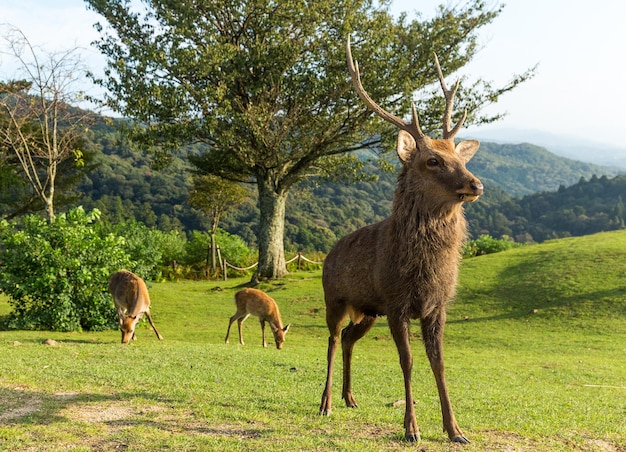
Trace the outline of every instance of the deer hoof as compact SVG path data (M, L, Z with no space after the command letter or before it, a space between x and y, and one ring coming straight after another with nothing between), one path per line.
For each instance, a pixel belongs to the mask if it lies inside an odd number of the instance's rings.
M405 440L408 442L419 442L420 440L420 434L418 433L406 433L405 436Z
M319 414L322 416L330 416L332 410L328 409L321 409Z
M463 436L456 436L450 440L455 443L465 444L469 444L470 442L468 439Z

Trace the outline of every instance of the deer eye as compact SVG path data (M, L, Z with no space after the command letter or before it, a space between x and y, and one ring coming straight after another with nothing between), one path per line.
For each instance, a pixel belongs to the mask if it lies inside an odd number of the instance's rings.
M439 165L439 161L435 158L431 158L427 160L426 164L430 167L435 167Z

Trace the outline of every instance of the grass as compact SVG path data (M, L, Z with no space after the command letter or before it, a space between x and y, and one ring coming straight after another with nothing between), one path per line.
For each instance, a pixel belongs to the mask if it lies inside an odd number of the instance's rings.
M37 331L0 331L0 450L330 450L527 451L626 451L626 231L555 241L463 261L457 300L450 306L445 338L448 383L457 418L471 444L467 446L452 445L441 431L441 416L434 381L414 326L414 391L422 441L417 445L403 442L403 406L394 407L394 402L403 399L403 384L395 348L383 318L356 346L353 369L358 409L346 409L340 398L340 355L336 367L334 412L331 417L319 417L318 409L325 378L327 336L320 272L293 273L281 281L260 285L278 301L285 322L292 324L283 349L262 348L259 323L252 317L244 325L245 346L238 345L236 326L231 332L230 344L223 343L229 317L234 313L233 295L248 279L232 279L227 282L185 282L152 284L153 317L165 340L160 343L144 321L133 344L121 345L118 331L91 333L60 333ZM0 316L8 313L7 299L0 299ZM57 341L56 347L41 344L48 337Z

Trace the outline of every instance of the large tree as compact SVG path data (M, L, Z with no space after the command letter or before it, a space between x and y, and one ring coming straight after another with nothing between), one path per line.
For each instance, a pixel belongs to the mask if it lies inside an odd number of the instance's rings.
M193 142L206 143L206 153L192 160L201 171L235 181L255 180L259 194L260 224L258 233L259 267L254 279L279 277L286 272L283 243L285 203L289 190L306 176L336 174L340 168L359 164L352 151L367 148L392 148L386 144L395 131L372 116L350 87L347 75L345 53L346 38L351 34L354 53L362 64L364 84L373 98L385 108L400 115L408 114L414 93L427 89L437 79L431 57L435 50L447 75L464 66L477 52L477 31L496 17L500 10L487 8L482 1L471 1L459 8L441 8L433 19L408 21L404 15L396 19L388 12L388 3L365 0L140 0L86 0L90 7L102 15L106 22L97 25L102 37L95 44L108 59L104 77L96 81L108 90L103 100L110 108L134 120L130 135L134 142L167 158L168 150ZM480 122L495 120L477 115L478 109L528 77L528 72L496 90L480 80L459 94L462 102L469 112L469 121ZM441 99L426 95L418 103L424 130L434 130L434 124L440 124Z

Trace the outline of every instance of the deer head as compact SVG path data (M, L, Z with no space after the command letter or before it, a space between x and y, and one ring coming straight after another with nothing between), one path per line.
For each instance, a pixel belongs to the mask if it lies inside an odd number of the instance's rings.
M439 80L446 102L443 118L443 139L432 139L421 130L415 104L412 102L412 122L408 123L385 110L372 100L363 87L360 78L358 64L352 57L349 37L346 48L349 71L354 88L367 107L383 119L399 128L397 152L401 161L406 164L411 163L409 170L420 172L420 178L425 184L424 189L441 202L474 202L483 192L483 184L465 168L465 164L469 161L478 149L479 141L469 140L455 144L454 138L462 126L467 116L466 109L460 120L451 128L451 121L454 99L459 86L459 79L451 90L446 85L437 55L435 54L435 64Z

